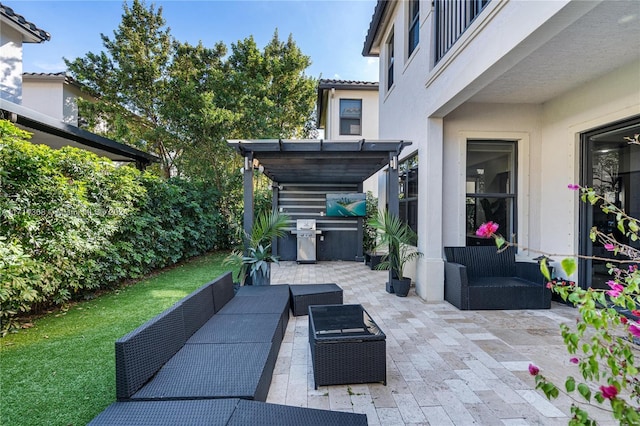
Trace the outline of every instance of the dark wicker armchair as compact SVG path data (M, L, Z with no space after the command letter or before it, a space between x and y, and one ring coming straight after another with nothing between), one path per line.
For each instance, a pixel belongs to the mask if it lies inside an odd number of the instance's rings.
M499 309L503 310L518 309L550 309L551 291L547 288L545 279L536 263L515 261L515 248L509 247L498 254L496 246L473 246L469 247L445 247L445 300L462 310Z

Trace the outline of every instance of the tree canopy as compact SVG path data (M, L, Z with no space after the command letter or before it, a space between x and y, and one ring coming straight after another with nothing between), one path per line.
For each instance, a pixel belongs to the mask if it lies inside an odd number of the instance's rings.
M308 123L314 107L316 80L304 74L312 60L302 53L290 34L286 42L281 40L276 29L270 42L261 50L251 36L232 44L229 55L222 41L208 48L202 44L193 45L174 39L162 15L162 8L147 7L143 0L133 0L131 7L124 3L122 21L111 37L101 34L104 50L98 54L89 52L83 57L65 61L71 75L95 97L95 101L79 101L79 107L91 130L154 153L162 159L161 172L165 177L176 175L208 181L218 189L228 193L241 184L237 172L240 163L226 144L226 138L305 138L312 129Z

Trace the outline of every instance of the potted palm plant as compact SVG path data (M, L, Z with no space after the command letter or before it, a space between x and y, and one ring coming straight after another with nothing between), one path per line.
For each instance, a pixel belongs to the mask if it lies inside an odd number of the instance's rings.
M373 196L372 192L368 191L366 195L366 216L363 228L363 249L365 260L365 264L369 266L372 270L377 268L377 265L381 262L382 254L377 251L378 243L377 239L378 235L377 231L371 224L371 220L375 218L378 212L378 202L377 198Z
M380 269L391 269L391 279L389 285L389 292L395 292L397 296L404 297L408 294L411 282L411 279L404 276L404 269L407 263L422 256L422 253L416 250L415 245L417 241L417 235L408 225L402 222L398 216L391 214L387 210L378 212L377 216L370 221L370 225L376 229L378 233L380 243L377 247L388 247L388 251L382 258L382 262L375 268Z
M271 253L271 242L273 238L281 237L285 235L285 229L288 224L289 216L277 212L265 212L257 217L252 228L251 234L244 232L244 245L246 252L234 251L225 259L225 263L232 265L238 269L233 279L241 285L247 284L247 278L249 278L252 285L270 285L270 281L271 263L279 263L279 258Z

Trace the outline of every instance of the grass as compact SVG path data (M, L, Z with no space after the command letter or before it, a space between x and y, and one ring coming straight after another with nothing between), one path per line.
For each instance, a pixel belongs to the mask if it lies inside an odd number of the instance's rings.
M221 263L227 253L217 253L198 258L129 286L103 295L93 300L75 304L65 311L54 313L33 321L33 327L0 339L0 424L5 426L54 425L85 425L115 400L115 366L114 341L164 310L194 290L227 270Z

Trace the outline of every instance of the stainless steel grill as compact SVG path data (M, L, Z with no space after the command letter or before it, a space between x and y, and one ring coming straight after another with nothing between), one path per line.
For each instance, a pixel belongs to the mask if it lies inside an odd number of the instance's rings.
M297 219L296 224L296 229L294 232L297 236L297 263L316 263L317 253L316 235L322 233L316 229L316 219Z

